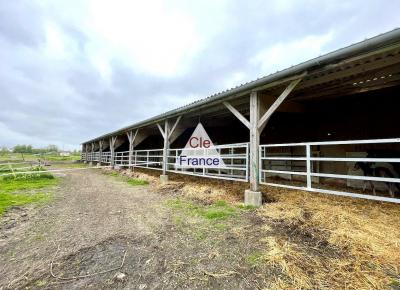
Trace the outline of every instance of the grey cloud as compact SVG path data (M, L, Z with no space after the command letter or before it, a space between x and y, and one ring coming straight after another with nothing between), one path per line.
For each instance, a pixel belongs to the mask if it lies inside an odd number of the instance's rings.
M51 15L52 9L45 9L35 2L3 1L0 5L0 54L2 65L0 69L0 128L8 128L0 133L0 145L12 145L23 140L33 140L34 145L53 143L75 147L82 141L193 101L196 97L205 97L226 88L224 84L237 72L243 73L247 81L261 76L260 66L251 62L254 55L276 43L285 43L311 35L322 35L334 31L334 40L322 48L326 52L394 28L399 24L397 1L387 1L384 8L380 1L354 1L345 3L321 1L296 1L285 7L275 7L264 0L248 2L231 1L224 13L223 23L212 17L207 18L206 9L199 12L206 30L215 27L218 31L199 54L192 59L190 69L182 75L166 77L145 74L117 60L112 60L110 80L106 80L91 63L86 48L89 37L80 27L78 23L68 22L68 14L61 17ZM44 23L49 20L55 22L66 36L73 41L78 49L73 57L65 60L46 59L40 48L45 39ZM371 20L379 18L379 23Z
M0 35L10 41L16 44L21 44L29 46L37 46L44 40L43 31L44 28L41 16L41 12L40 8L36 6L34 2L21 0L14 1L3 1L0 5Z

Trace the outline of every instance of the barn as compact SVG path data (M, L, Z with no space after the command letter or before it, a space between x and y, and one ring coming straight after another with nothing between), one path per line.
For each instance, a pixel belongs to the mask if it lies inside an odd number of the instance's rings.
M397 117L400 106L400 28L385 33L225 91L213 95L185 106L100 136L82 143L82 161L128 168L145 168L159 170L162 181L167 181L169 172L248 183L248 189L245 193L245 204L260 205L262 201L261 185L274 186L391 202L400 202L399 194L400 182L400 128ZM224 167L178 167L177 163L194 131L199 129L199 123L213 143L212 149L223 159Z

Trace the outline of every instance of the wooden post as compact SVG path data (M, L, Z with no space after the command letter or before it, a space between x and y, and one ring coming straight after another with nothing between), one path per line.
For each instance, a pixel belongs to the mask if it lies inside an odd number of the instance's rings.
M134 141L137 135L138 131L137 129L134 134L133 131L130 131L126 133L129 141L129 151L128 164L129 168L133 168L132 163L133 152L134 146Z
M95 160L94 155L94 149L95 145L93 141L91 144L91 160L90 165L93 165L94 160L95 162L94 158Z
M260 135L266 124L271 116L284 101L299 83L306 74L305 72L298 78L292 81L262 116L260 118L261 107L261 103L256 91L250 93L250 122L235 108L227 101L222 103L250 130L250 136L249 169L248 167L249 172L250 190L245 190L245 204L249 205L258 206L262 205L262 199L261 192L259 192L259 169L261 165L260 163L259 156ZM311 181L308 179L308 185L311 186Z
M81 150L83 157L81 157L82 159L82 161L86 162L86 157L87 159L85 151L86 149L86 144L82 144L82 152Z
M85 161L87 164L88 160L88 153L89 147L88 149L88 144L86 144L85 149L85 154L86 152L85 156L86 155Z
M181 118L181 116L179 116L170 130L169 121L165 119L165 123L164 130L157 122L157 126L164 139L163 154L162 174L160 177L161 182L167 182L168 180L167 170L168 164L168 151L170 143L169 141Z
M259 120L260 116L260 101L257 92L251 92L250 97L250 123L249 121L250 129L250 145L249 168L250 189L245 191L245 199L244 201L245 205L258 206L262 206L262 196L260 191L259 193L259 153L260 135L260 131L258 125Z
M111 152L110 165L113 166L114 166L115 152L115 148L114 148L116 140L117 140L117 136L112 136L114 137L111 137L109 141L110 143L110 154Z
M169 121L167 120L165 120L164 133L164 138L163 157L163 175L166 175L168 158L169 140Z
M101 167L102 159L103 143L105 141L101 140L99 142L99 158L98 165L100 165Z
M258 124L260 108L260 101L257 92L252 92L250 96L250 156L249 160L250 170L250 190L255 191L259 191L259 177L258 179L259 171L259 153L260 137L260 133L258 129Z

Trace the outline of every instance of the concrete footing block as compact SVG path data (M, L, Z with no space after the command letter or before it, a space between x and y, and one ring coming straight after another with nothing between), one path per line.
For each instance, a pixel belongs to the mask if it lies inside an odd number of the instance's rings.
M101 163L99 161L97 164L97 167L100 167L101 165Z
M122 169L120 168L122 167L118 165L114 165L113 168L113 169L118 170Z
M89 164L89 166L93 166L93 162L91 161Z
M247 205L258 207L262 205L262 196L261 192L258 192L249 190L245 190L245 197L244 204Z
M160 182L163 183L167 183L168 181L168 175L160 175Z

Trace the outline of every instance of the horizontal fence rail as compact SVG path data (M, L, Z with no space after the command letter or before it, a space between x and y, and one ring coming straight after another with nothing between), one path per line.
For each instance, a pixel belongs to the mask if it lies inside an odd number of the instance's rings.
M163 149L153 149L149 150L134 150L132 155L132 159L131 166L135 167L144 168L154 169L158 170L162 170L163 156Z
M176 149L168 149L168 156L167 171L182 174L229 180L243 181L248 182L248 165L249 147L248 143L240 143L238 144L217 145L209 149L190 149L189 151L195 154L196 152L211 151L217 152L225 165L223 168L207 168L203 167L199 168L183 168L176 165L178 159L183 151L188 152L188 149L184 148Z
M168 149L167 164L167 171L176 173L214 178L224 179L229 180L248 181L248 161L249 149L248 143L242 143L238 144L218 145L211 148L216 150L226 166L222 168L177 168L175 163L183 150L188 151L184 148L174 149ZM152 149L148 150L133 150L132 153L131 160L129 160L129 151L115 152L114 157L114 164L123 167L135 167L162 170L163 158L163 149ZM82 153L81 160L90 162L98 161L100 157L99 152L89 152L87 153ZM111 164L111 152L102 152L101 157L101 163Z
M386 163L389 168L391 162L395 164L400 163L399 156L389 158L386 156L381 158L375 157L322 157L318 156L325 145L331 147L343 145L378 144L400 144L400 138L395 139L360 140L352 141L314 142L306 143L296 143L280 144L260 145L259 150L259 159L260 168L259 175L260 183L272 186L338 195L345 196L400 203L400 199L394 198L394 194L396 187L392 184L399 184L400 180L397 176L390 174L387 176L370 176L361 171L361 175L356 175L333 172L319 172L321 166L329 163L330 166L326 166L325 170L337 171L332 169L332 163L344 163L348 166L348 171L355 170L356 162L359 166L366 166L375 172L376 164L382 164ZM390 194L390 197L381 196L371 195L319 188L314 185L319 182L319 178L324 178L336 180L339 179L348 181L355 180L364 182L364 190L367 184L373 187L373 182L385 183L386 189ZM316 147L320 149L317 151L312 151ZM298 183L306 184L299 187ZM266 179L274 179L270 182ZM358 167L358 171L362 170Z
M372 168L383 163L400 165L400 153L396 156L376 156L367 154L367 146L374 148L374 146L400 145L400 138L386 139L318 142L259 145L259 183L272 186L360 198L400 203L400 199L393 197L397 186L400 190L400 178L396 176L379 176L363 174L363 172L354 172L355 163L370 164ZM214 147L226 166L222 168L186 168L175 165L183 151L187 152L187 148L167 149L167 171L176 173L220 179L249 182L249 143L244 143L234 144L218 145ZM162 170L163 158L163 149L152 149L148 150L133 150L130 156L129 151L115 152L114 157L114 164L123 167L135 167ZM359 189L368 186L373 187L372 183L381 185L377 187L385 196L379 196L374 194L352 192L327 189L332 187L318 188L328 180L341 180L341 188L354 188ZM90 162L95 161L111 165L112 152L100 152L83 152L81 156L82 160ZM351 148L349 152L337 149L342 147ZM338 156L337 152L344 152L346 156ZM324 154L327 152L336 152L332 154ZM348 152L354 154L348 156ZM330 150L323 150L330 147ZM396 187L389 187L394 184Z

